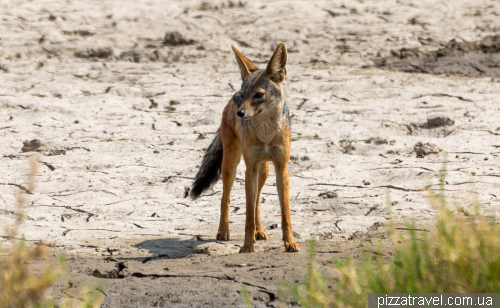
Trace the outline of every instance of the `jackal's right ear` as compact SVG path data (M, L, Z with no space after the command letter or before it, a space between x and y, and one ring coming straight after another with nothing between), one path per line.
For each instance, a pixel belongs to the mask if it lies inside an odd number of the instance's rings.
M243 80L248 76L251 75L252 72L259 69L249 60L249 59L244 56L232 45L231 46L235 54L238 65L240 69L242 81Z

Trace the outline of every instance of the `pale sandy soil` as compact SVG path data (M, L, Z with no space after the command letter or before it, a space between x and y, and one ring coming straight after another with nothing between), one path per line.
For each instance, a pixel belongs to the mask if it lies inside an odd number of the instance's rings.
M66 253L75 276L87 277L85 268L111 269L114 263L104 264L106 256L126 262L131 273L178 275L182 277L111 279L105 305L112 307L242 305L238 282L250 281L255 305L276 305L257 285L276 293L276 281L297 279L305 272L307 239L314 236L328 253L322 255L327 261L338 251L344 256L386 222L386 193L390 194L393 216L427 225L435 215L421 191L424 187L437 188L439 169L447 152L447 194L470 213L474 197L482 204L484 213L498 215L500 200L500 122L498 54L487 55L491 69L469 68L469 54L456 56L457 63L451 71L430 71L417 66L416 71L440 74L398 72L378 65L382 59L404 48L430 52L447 45L450 40L473 42L500 32L500 2L491 1L248 1L244 3L152 0L146 1L4 1L0 3L0 207L0 225L11 224L16 210L15 193L25 187L29 155L37 154L41 163L37 190L30 195L21 236L30 241L42 241ZM236 255L242 242L244 229L244 163L240 165L233 191L230 242L216 242L222 183L196 201L184 198L185 188L190 186L204 152L219 125L222 110L241 83L231 43L263 69L276 45L283 40L289 49L288 75L284 86L292 119L293 136L290 187L293 229L304 250L298 254L284 254L280 228L267 230L269 241L257 243L253 256ZM281 222L273 170L263 191L262 215L265 228ZM418 157L413 148L418 142L435 144L443 152ZM177 31L192 44L176 46L162 44L168 31ZM449 117L454 124L429 128L425 123L435 116ZM265 268L261 271L231 266L246 263ZM318 196L325 191L336 192L334 199ZM285 267L282 271L271 267L272 263Z

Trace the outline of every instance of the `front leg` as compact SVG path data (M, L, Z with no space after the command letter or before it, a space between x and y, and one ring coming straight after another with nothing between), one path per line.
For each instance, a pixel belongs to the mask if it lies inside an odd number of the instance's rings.
M258 189L258 177L260 164L255 163L246 161L247 167L245 175L246 206L246 216L245 235L244 246L240 249L240 253L254 252L255 233L256 229L255 216L255 208Z
M230 239L229 226L230 196L236 174L237 166L241 158L241 144L238 138L228 130L225 125L221 125L221 135L223 146L223 155L221 168L221 172L223 183L223 193L221 201L221 212L219 228L216 236L217 240L221 240L226 241Z
M260 211L260 203L261 193L269 172L269 163L267 162L263 162L260 166L259 174L258 187L258 191L256 201L256 226L255 239L258 240L267 240L267 235L263 229L261 224Z
M276 174L277 178L276 183L280 203L282 219L282 228L284 245L287 252L298 252L300 248L298 244L294 240L292 229L290 214L289 203L289 176L287 166L287 162L284 163L280 162L274 162Z

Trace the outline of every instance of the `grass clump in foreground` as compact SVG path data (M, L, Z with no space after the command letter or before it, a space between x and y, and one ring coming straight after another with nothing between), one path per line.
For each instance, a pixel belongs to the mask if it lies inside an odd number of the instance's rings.
M103 294L96 289L92 289L88 287L81 288L76 296L72 296L67 294L65 298L60 301L59 305L55 305L49 294L50 289L58 283L61 278L63 278L66 271L63 257L59 259L59 264L49 264L45 260L48 254L45 246L38 244L28 246L23 239L15 239L19 229L24 219L24 209L27 203L26 194L20 193L17 197L18 213L14 225L5 229L6 237L12 247L6 248L2 247L3 242L0 240L0 251L7 254L0 257L0 308L46 307L60 307L64 308L83 307L88 308L99 307L103 299ZM35 190L35 177L38 166L38 162L35 156L30 157L30 171L28 177L27 191L32 192ZM43 260L45 265L44 269L37 274L32 271L30 264L38 260Z
M303 283L288 286L289 290L302 307L367 307L367 293L500 293L500 228L495 219L481 215L479 203L475 202L475 215L456 215L449 208L457 208L446 201L444 188L446 168L444 163L440 177L440 188L437 192L427 191L429 203L436 210L437 218L435 227L428 232L418 232L412 224L407 223L408 234L396 236L393 232L394 224L390 224L388 234L395 246L392 257L384 256L381 245L376 246L374 252L366 252L359 263L349 259L333 262L333 267L338 276L335 278L322 276L316 270L314 263L314 242L311 240L311 258L307 274Z

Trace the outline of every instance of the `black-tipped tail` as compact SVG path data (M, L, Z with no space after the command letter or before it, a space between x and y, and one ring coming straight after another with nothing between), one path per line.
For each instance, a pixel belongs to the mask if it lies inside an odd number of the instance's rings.
M203 192L211 187L219 180L221 173L221 169L223 154L223 150L222 141L218 130L215 138L207 149L203 158L202 163L198 172L195 177L195 180L191 188L190 193L190 197L194 199L198 198Z

